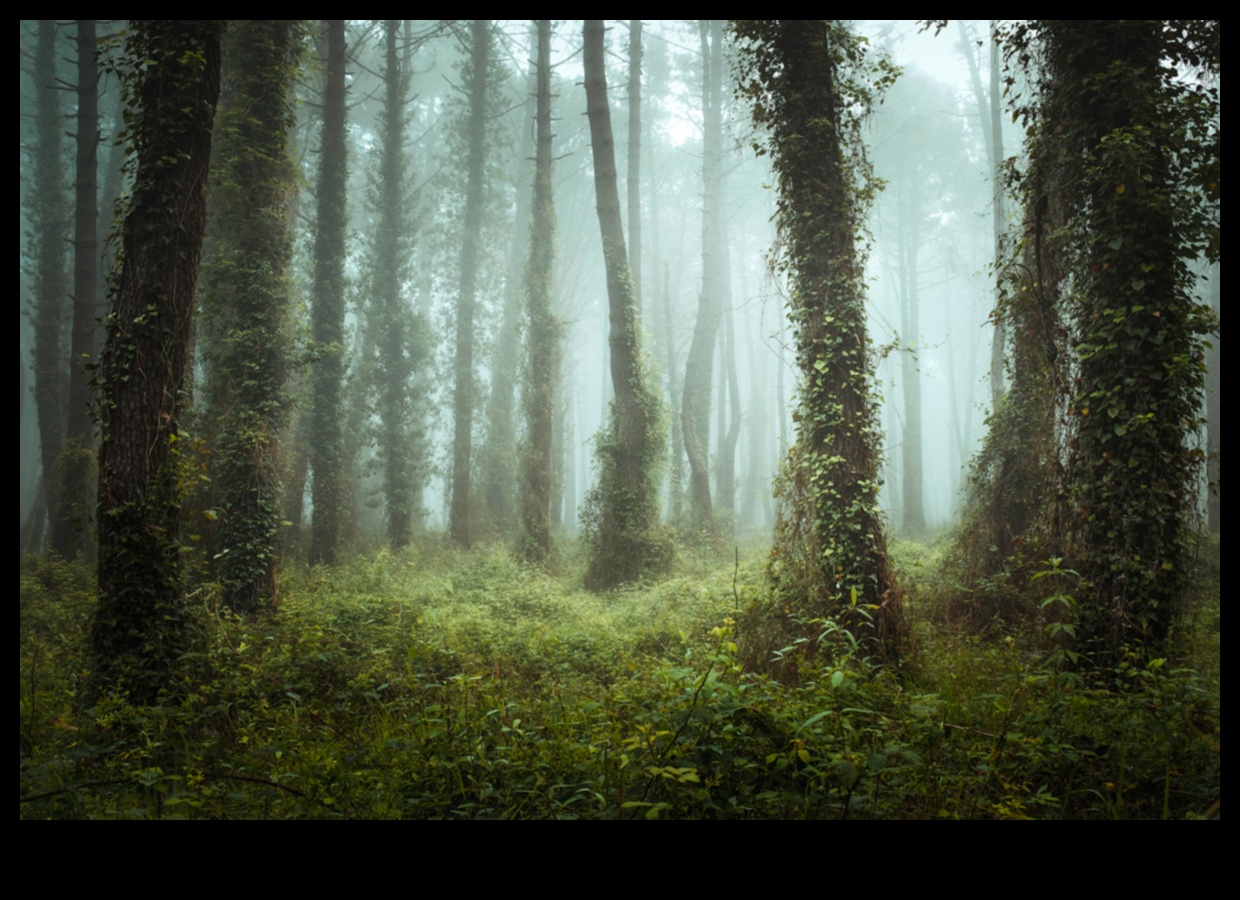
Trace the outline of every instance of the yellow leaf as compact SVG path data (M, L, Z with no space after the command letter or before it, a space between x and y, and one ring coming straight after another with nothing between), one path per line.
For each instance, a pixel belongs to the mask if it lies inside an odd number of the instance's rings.
M1116 186L1116 193L1121 194L1125 193L1126 187L1123 183Z

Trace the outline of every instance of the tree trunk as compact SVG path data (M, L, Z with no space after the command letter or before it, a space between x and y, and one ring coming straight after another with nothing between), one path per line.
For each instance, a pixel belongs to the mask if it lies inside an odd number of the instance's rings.
M345 314L345 268L347 220L346 85L346 41L344 20L328 20L326 74L318 179L312 314L312 334L319 353L312 374L313 405L311 416L310 464L313 473L312 488L313 519L309 563L333 565L337 562L341 536L341 518L347 504L343 417Z
M95 352L95 324L97 277L97 153L99 134L97 106L96 20L77 20L77 100L75 189L73 313L72 320L66 440L59 467L59 507L51 536L53 549L66 558L75 558L88 543L87 534L89 511L93 505L90 484L94 459L93 425L89 408L89 377L85 366Z
M1220 397L1221 381L1220 375L1221 369L1220 335L1221 313L1221 263L1216 263L1212 268L1212 306L1216 322L1216 329L1211 338L1212 345L1207 354L1207 476L1209 484L1208 513L1208 526L1211 533L1219 534L1221 530L1221 401Z
M603 20L586 20L584 30L584 67L598 212L606 270L609 305L609 339L611 378L615 396L606 435L597 440L600 478L593 492L594 521L586 583L590 589L606 589L666 570L672 558L669 542L658 532L657 489L654 477L663 449L660 401L646 386L641 360L641 334L625 246L617 184L614 147L604 63Z
M221 428L214 458L220 505L219 575L224 603L239 612L253 613L276 602L282 508L281 457L290 415L287 357L289 297L288 272L292 255L290 199L296 188L296 173L289 155L289 134L294 122L294 90L300 41L299 28L290 20L242 20L225 42L228 91L219 114L216 181L213 191L213 250L208 260L211 278L204 280L204 310L210 310L218 346L204 348L216 361L210 372L215 413Z
M859 627L873 628L876 637L893 651L898 611L877 502L879 459L864 299L864 265L856 244L866 202L855 190L858 176L848 150L848 141L857 141L855 112L842 98L840 58L854 53L855 39L840 22L770 20L737 23L757 122L768 127L780 194L779 218L792 285L790 307L802 380L797 443L790 455L770 569L779 598L817 616L848 616L854 603L871 607L874 615L851 620Z
M478 266L485 185L486 117L487 74L491 27L489 20L474 20L472 24L471 75L468 88L469 104L469 142L466 196L460 262L460 274L456 321L456 348L454 368L454 428L450 533L455 543L468 548L472 538L470 504L473 410L475 393L473 363L474 326Z
M149 62L135 74L131 126L137 161L136 176L121 233L122 266L113 297L101 367L101 435L98 500L98 600L91 631L95 691L109 689L122 679L132 702L152 702L162 690L176 691L175 669L191 641L184 604L178 536L185 469L178 425L206 213L205 197L214 113L220 87L220 39L225 22L201 20L131 20L130 56Z
M628 155L627 160L627 205L629 232L628 237L629 265L632 278L635 301L640 316L643 295L642 278L642 243L640 185L641 113L642 31L642 20L630 20L629 49Z
M685 448L690 467L690 497L696 528L703 533L713 533L715 527L709 475L709 434L713 359L718 338L722 306L721 247L719 224L720 187L719 162L721 147L721 43L718 23L711 24L704 20L700 23L700 41L704 67L703 86L704 135L703 140L703 200L702 241L703 275L696 322L687 360L681 416Z
M60 479L57 467L65 441L65 402L67 366L63 338L67 288L64 267L67 219L61 156L62 112L56 80L56 21L40 19L34 73L36 95L34 169L29 203L33 237L31 251L35 300L33 358L34 394L40 441L43 492L39 501L44 507L38 518L55 524L60 507ZM31 530L31 547L40 547L43 527Z
M537 135L530 250L526 273L529 317L529 355L526 383L528 445L525 456L524 489L522 493L522 553L528 560L543 565L548 562L551 552L550 509L551 505L553 424L560 374L562 329L552 310L556 220L553 194L550 65L551 20L538 20L536 111Z

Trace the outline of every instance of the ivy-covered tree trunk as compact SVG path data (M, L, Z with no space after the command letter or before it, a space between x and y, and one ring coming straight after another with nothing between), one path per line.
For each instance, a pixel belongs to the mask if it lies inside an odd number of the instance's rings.
M460 259L459 288L456 315L456 348L454 362L454 425L450 535L456 543L468 547L472 538L470 502L474 399L475 393L473 359L477 279L485 190L487 79L491 23L487 20L473 20L472 27L470 82L467 89L469 98L469 141L466 196Z
M215 345L203 349L211 360L209 394L220 430L214 460L219 505L219 577L224 602L238 612L253 612L276 601L281 513L281 446L289 420L287 325L290 304L288 272L292 251L290 200L296 188L296 174L288 153L301 29L290 20L241 20L226 42L226 89L218 121L217 167L213 189L212 250L204 283L204 310L212 320Z
M851 79L843 71L864 66L865 45L839 21L768 20L735 22L745 74L741 86L754 103L755 121L766 128L779 190L777 217L784 244L783 267L790 281L789 315L794 329L802 384L796 417L798 433L783 480L780 511L769 570L779 597L816 616L843 616L859 604L871 614L851 621L872 624L880 641L895 638L896 598L878 506L878 438L870 389L872 366L867 338L862 255L857 246L868 198L867 173L859 153L859 110L867 111L873 98L859 77ZM875 75L881 81L888 75L882 68Z
M1217 36L1209 33L1210 23L1164 20L1043 20L1035 26L1044 49L1045 70L1036 141L1041 148L1060 147L1061 185L1071 217L1061 238L1073 288L1069 296L1077 368L1070 415L1075 434L1068 468L1076 564L1085 580L1081 638L1099 662L1116 661L1125 645L1143 644L1153 654L1167 634L1185 587L1189 513L1201 454L1187 446L1187 434L1197 427L1203 383L1201 333L1208 325L1202 308L1194 302L1188 265L1202 248L1217 248L1217 143L1211 139L1207 88L1182 82L1170 62L1217 67Z
M1219 534L1221 529L1221 357L1219 328L1221 321L1221 263L1217 263L1212 267L1211 280L1212 305L1216 327L1211 339L1212 346L1207 354L1207 475L1209 486L1209 495L1207 503L1208 526L1211 533Z
M92 504L91 481L94 452L93 425L89 408L89 375L86 366L95 352L95 327L98 253L96 233L97 207L97 151L99 139L97 107L96 20L77 20L77 100L73 266L73 307L71 331L66 440L58 466L59 482L59 507L52 529L52 548L66 558L75 558L88 543L89 514Z
M656 474L664 449L661 401L647 386L641 358L641 332L621 220L614 146L604 60L604 27L602 19L584 21L584 68L598 213L607 276L610 367L614 396L606 433L598 438L599 478L590 497L590 558L585 579L589 589L607 589L667 570L671 560L671 544L659 530Z
M529 357L526 378L527 445L523 478L521 550L526 559L546 565L551 553L551 521L553 426L560 375L562 329L552 310L552 284L554 265L556 221L553 193L550 63L551 20L537 20L538 35L536 91L536 152L530 251L526 272L529 320Z
M313 518L309 559L312 564L335 565L340 544L341 524L347 502L345 455L343 429L345 274L347 207L346 104L346 45L344 20L327 20L327 62L318 178L312 318L313 335L319 354L313 370L313 403L310 428L310 461L313 474L312 486Z
M131 20L127 55L146 64L136 69L131 102L131 134L138 166L121 230L121 269L113 294L100 370L100 426L98 506L98 601L91 630L95 689L125 688L134 702L154 701L162 690L177 691L176 666L190 644L181 578L180 511L187 474L179 425L206 212L205 197L214 114L220 86L220 40L225 22L204 20Z
M34 68L35 104L34 169L29 203L33 234L29 254L33 277L34 309L34 341L32 349L34 390L42 464L42 497L35 501L40 514L31 517L52 522L53 531L60 506L60 480L56 469L65 441L65 403L67 363L63 342L67 289L64 265L67 230L67 206L64 192L61 138L64 127L56 73L56 21L40 19ZM31 549L39 549L41 533L31 533Z

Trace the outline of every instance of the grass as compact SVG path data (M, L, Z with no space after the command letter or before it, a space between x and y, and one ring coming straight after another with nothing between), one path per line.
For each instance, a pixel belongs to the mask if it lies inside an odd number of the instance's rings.
M974 636L955 627L940 613L954 590L942 574L939 548L905 542L894 547L911 619L910 649L897 667L874 668L845 634L821 622L797 683L783 684L744 660L747 635L737 633L738 609L764 596L762 547L715 566L696 558L685 571L661 583L604 595L583 592L579 570L550 575L522 566L500 545L462 553L434 542L363 557L343 567L285 572L282 603L274 615L243 621L218 608L211 585L191 594L202 635L201 650L187 659L179 703L157 708L131 707L116 695L83 709L85 629L93 602L90 574L59 561L23 560L20 578L20 816L34 818L1187 818L1218 814L1221 782L1219 563L1217 541L1202 554L1186 614L1167 659L1143 660L1135 654L1115 672L1091 672L1086 660L1070 665L1037 616Z

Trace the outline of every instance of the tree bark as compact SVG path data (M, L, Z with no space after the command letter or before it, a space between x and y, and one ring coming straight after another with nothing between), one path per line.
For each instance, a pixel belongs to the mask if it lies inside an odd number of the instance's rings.
M313 474L312 487L313 520L309 560L312 564L335 565L341 540L341 519L346 503L343 405L345 318L345 265L347 218L346 85L346 44L344 20L327 20L327 62L318 179L312 318L313 337L320 354L313 369L310 463Z
M596 525L592 538L592 554L586 577L587 588L610 588L666 569L671 560L670 545L657 531L657 488L653 477L663 449L660 418L661 402L648 390L641 362L641 335L621 221L614 148L604 62L604 31L602 19L584 21L584 67L598 212L607 277L611 379L615 395L607 434L599 439L600 478L595 490Z
M111 689L122 679L132 702L153 702L162 689L175 692L177 663L191 644L181 578L179 532L184 464L178 426L206 214L205 197L214 114L220 86L220 40L225 22L202 20L132 20L129 55L148 62L135 77L132 137L136 148L137 172L122 230L122 267L113 299L101 365L101 435L97 521L99 531L98 600L91 631L95 690Z

